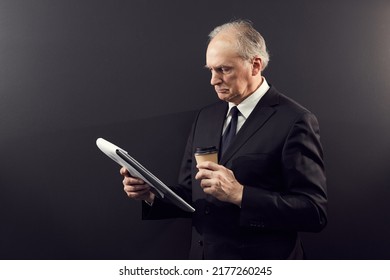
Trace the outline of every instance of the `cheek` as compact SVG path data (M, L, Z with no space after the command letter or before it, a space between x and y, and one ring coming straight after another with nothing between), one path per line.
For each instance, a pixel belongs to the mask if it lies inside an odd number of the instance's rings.
M242 92L242 91L245 87L245 83L244 83L241 81L236 79L232 81L229 84L230 89L235 92L237 93L238 91L238 93Z
M230 77L225 77L224 81L226 85L227 85L231 88L236 88L237 86L237 78L234 76L228 76Z

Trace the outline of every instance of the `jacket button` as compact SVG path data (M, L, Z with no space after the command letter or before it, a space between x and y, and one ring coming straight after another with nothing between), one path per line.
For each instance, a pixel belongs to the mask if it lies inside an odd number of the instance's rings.
M206 215L210 214L210 208L208 207L206 207L204 212Z
M199 246L203 246L203 241L202 240L198 240L198 244Z

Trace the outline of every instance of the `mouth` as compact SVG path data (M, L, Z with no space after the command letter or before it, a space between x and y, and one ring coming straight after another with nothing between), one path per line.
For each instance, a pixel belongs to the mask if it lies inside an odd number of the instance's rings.
M229 93L229 90L225 88L215 88L216 92L221 94L225 94Z

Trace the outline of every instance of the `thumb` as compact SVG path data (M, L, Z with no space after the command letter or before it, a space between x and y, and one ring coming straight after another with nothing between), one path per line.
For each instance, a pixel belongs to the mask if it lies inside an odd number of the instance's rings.
M122 167L120 170L120 174L124 176L130 176L130 175L128 171L125 167Z

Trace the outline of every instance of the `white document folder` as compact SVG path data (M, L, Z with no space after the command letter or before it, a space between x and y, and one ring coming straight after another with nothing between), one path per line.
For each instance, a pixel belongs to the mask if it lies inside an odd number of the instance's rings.
M166 198L179 207L184 210L188 212L194 212L195 210L192 206L185 201L148 170L133 158L124 150L106 140L102 138L98 138L96 143L100 150L109 157L120 165L126 168L132 176L140 178L143 180L153 188L156 195L161 198Z

